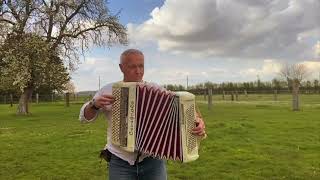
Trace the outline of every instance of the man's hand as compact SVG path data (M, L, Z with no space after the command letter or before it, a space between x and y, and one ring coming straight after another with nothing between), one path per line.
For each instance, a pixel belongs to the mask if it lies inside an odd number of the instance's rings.
M97 96L94 100L94 106L97 108L103 108L107 110L107 106L113 104L114 100L114 97L111 95L104 94L100 96ZM87 105L84 111L84 117L87 119L91 119L95 117L97 112L98 111L93 108L89 106L91 105Z
M104 108L106 106L113 104L115 100L113 96L112 95L104 94L103 95L96 97L94 101L94 105L99 108Z
M192 129L192 133L199 136L203 136L206 137L205 126L204 122L202 118L197 111L196 118L196 127Z

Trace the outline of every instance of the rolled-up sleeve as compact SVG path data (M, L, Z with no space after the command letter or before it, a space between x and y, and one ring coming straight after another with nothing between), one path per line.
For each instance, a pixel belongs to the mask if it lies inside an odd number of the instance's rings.
M86 103L81 107L79 117L80 122L85 123L91 122L96 120L94 119L98 118L97 117L99 113L99 111L97 111L96 115L91 119L86 119L84 115L85 111L85 107L90 103L88 102Z

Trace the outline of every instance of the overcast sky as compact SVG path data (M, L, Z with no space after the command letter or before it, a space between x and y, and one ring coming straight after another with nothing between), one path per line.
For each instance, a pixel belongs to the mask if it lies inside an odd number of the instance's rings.
M145 80L163 84L179 84L186 85L187 75L189 79L189 85L209 81L215 82L232 81L253 81L258 77L262 80L270 80L277 76L277 72L283 63L304 63L311 72L310 79L319 78L320 66L320 0L314 0L200 0L168 0L164 1L148 0L135 1L115 0L110 0L108 5L112 13L116 13L121 9L120 22L128 27L129 46L115 46L108 49L92 48L85 61L80 64L78 70L72 74L72 78L78 91L98 89L98 76L101 80L101 86L107 83L122 80L122 75L118 67L119 57L122 51L128 48L136 48L142 50L145 55Z

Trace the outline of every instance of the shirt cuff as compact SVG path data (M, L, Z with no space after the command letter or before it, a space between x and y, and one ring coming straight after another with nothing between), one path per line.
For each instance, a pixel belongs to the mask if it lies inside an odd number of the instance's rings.
M86 106L91 102L86 102L88 103L85 103L82 107L80 111L79 118L80 121L83 122L90 122L94 121L97 117L99 113L99 111L97 111L97 112L93 118L91 119L86 119L84 115Z

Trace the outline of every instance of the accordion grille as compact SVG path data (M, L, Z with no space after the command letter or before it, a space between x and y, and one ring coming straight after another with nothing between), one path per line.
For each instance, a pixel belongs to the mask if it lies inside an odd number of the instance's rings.
M121 90L120 88L118 89L113 90L113 95L115 99L114 104L113 102L112 119L112 141L117 144L119 145L120 141L120 102L121 94Z
M195 117L194 112L194 108L195 108L193 104L186 109L186 117L185 115L187 125L187 129L193 129L195 127L194 118ZM189 131L187 131L187 147L188 153L194 152L193 151L197 146L197 137L194 135Z
M127 146L127 132L128 128L127 124L128 124L127 120L128 114L128 103L129 89L127 88L121 88L121 92L120 113L120 146Z

